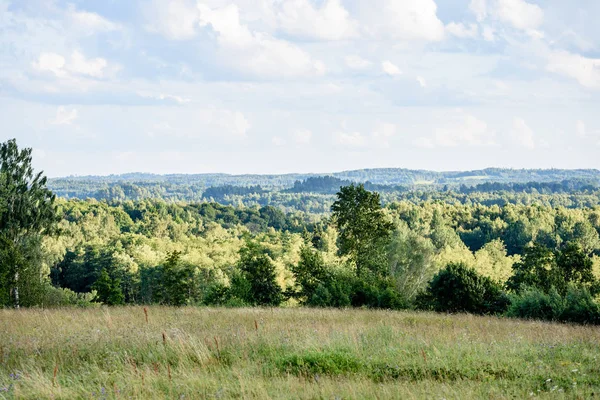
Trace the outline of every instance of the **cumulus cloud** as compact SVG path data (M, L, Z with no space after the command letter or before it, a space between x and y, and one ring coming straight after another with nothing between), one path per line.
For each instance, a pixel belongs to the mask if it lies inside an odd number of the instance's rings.
M533 131L522 118L515 118L512 127L511 136L516 144L522 147L529 149L534 149L535 147L534 133Z
M47 71L52 73L57 76L61 77L66 75L65 66L65 58L59 54L53 53L42 53L39 57L37 62L33 62L33 67L40 71Z
M191 99L175 95L162 93L160 94L156 94L143 92L139 92L138 95L145 98L153 99L161 101L172 102L178 104L183 104L190 103Z
M121 30L123 28L118 24L112 22L96 13L86 11L78 10L71 4L68 8L66 15L77 28L89 35L98 32L108 32Z
M470 4L469 5L469 9L476 17L479 22L484 21L487 17L487 1L485 0L471 0Z
M78 51L74 51L71 56L70 62L67 66L68 70L74 73L78 74L87 75L93 77L99 78L103 76L103 72L107 65L107 61L102 58L87 59L83 54Z
M364 134L358 131L347 130L346 123L342 124L343 129L334 133L333 138L335 144L344 147L357 149L362 148L386 148L390 147L390 140L397 134L397 127L395 124L384 122L377 122L369 134Z
M239 9L234 3L222 8L211 8L203 4L198 4L200 26L209 27L217 34L217 39L222 51L222 59L243 72L253 75L270 77L309 76L324 74L325 68L322 62L312 59L311 55L300 48L286 41L277 39L266 33L251 31L247 25L241 23Z
M360 9L370 16L370 21L364 21L366 31L371 35L377 37L387 37L400 40L409 41L413 40L434 41L441 41L444 37L444 25L437 16L437 6L434 0L374 0L364 3L366 7Z
M376 146L385 148L390 147L390 140L396 135L397 129L397 125L390 123L378 123L375 129L371 134L372 143Z
M334 133L334 141L339 145L347 147L358 148L364 147L367 145L367 141L365 137L359 132L347 132L339 131Z
M529 3L523 0L496 0L496 6L494 11L499 18L504 21L509 23L516 28L523 30L529 30L538 28L542 24L544 17L544 12L538 5Z
M362 70L368 68L372 65L372 62L361 57L357 55L350 55L345 57L345 62L348 67L352 69L358 70Z
M572 78L578 81L582 86L593 89L600 89L600 59L589 58L576 54L571 53L567 51L551 51L548 56L548 61L546 66L547 70L556 73Z
M443 126L436 128L433 137L421 137L414 140L412 143L420 147L454 147L466 145L467 146L489 146L495 144L495 133L489 129L486 122L474 116L461 111L455 115Z
M396 65L389 61L384 61L381 66L383 72L391 76L397 76L402 74L402 72Z
M477 24L470 24L467 26L462 23L452 22L446 25L446 31L450 34L456 37L461 38L473 38L477 37L479 32Z
M50 72L59 77L64 77L70 74L84 75L96 78L102 78L108 64L106 60L102 58L86 58L80 51L73 51L68 62L62 55L54 53L48 52L41 53L37 61L33 63L33 67L42 72Z
M276 4L275 14L280 28L279 29L288 34L294 36L314 39L333 40L338 40L352 38L358 36L358 23L350 17L349 13L343 6L339 0L328 0L323 3L321 7L315 7L311 1L307 0L287 0Z
M54 119L50 121L51 124L56 125L71 125L78 117L78 113L77 109L73 108L69 110L63 106L59 106L56 112L56 115Z
M167 1L159 0L154 0L143 9L149 22L145 28L149 31L159 33L171 39L178 40L184 40L193 38L197 34L198 15L198 11L193 0L171 0Z

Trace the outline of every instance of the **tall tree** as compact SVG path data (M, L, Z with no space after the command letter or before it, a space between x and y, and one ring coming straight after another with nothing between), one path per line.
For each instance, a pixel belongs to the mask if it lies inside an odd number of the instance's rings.
M248 241L244 247L240 250L240 257L239 266L250 286L249 298L245 300L252 304L264 306L278 306L284 299L283 292L277 281L277 276L275 266L262 247L258 244L252 241Z
M393 224L387 219L382 210L379 193L367 191L362 184L356 185L352 184L341 188L337 195L337 199L331 207L339 233L340 254L349 256L352 262L355 263L357 275L362 275L365 270L380 273L385 272L387 263L385 253L385 249L393 229Z
M20 281L20 276L24 268L31 268L36 267L23 262L18 262L14 260L27 260L28 244L32 239L52 231L58 221L54 195L46 186L47 180L42 171L35 174L32 165L32 148L19 149L14 138L0 145L0 235L3 241L11 244L12 249L9 257L0 260L5 270L9 271L10 279L8 284L14 300L14 305L17 309L20 305L19 288L29 283Z

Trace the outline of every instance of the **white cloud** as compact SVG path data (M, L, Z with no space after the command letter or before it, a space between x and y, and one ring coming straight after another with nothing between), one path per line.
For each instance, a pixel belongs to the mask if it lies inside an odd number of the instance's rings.
M295 132L294 133L294 140L296 144L298 144L305 145L310 144L312 137L312 132L309 130L299 130Z
M364 3L366 7L360 10L371 14L370 21L365 22L365 28L368 33L376 37L389 37L393 39L408 41L416 40L431 41L441 41L444 37L444 25L437 16L437 6L434 0L374 0Z
M513 127L511 133L513 140L520 146L526 148L531 149L535 148L534 132L527 124L523 119L519 118L515 118L513 122Z
M78 113L77 109L73 108L68 110L63 106L59 106L57 110L56 115L54 119L50 121L51 124L56 125L71 125L78 117Z
M314 7L310 0L287 0L279 3L279 8L276 12L280 29L288 34L296 36L316 39L331 40L338 40L356 37L358 34L358 26L357 22L351 19L348 11L344 8L339 0L327 0L320 8Z
M417 76L417 78L416 79L420 86L423 88L427 87L427 83L425 79L421 76Z
M339 131L334 133L334 141L339 145L348 147L359 148L367 146L367 141L365 137L359 132L347 132Z
M496 33L494 28L488 25L483 26L483 30L482 35L485 41L491 42L495 41L495 33Z
M348 67L352 69L360 70L365 69L371 66L372 64L370 61L363 58L357 55L350 55L345 57L345 62Z
M74 51L71 56L70 62L67 66L68 70L71 72L78 74L86 75L94 77L99 78L103 76L103 72L107 65L107 61L102 58L86 59L85 56L78 51Z
M487 18L487 4L486 0L471 0L470 4L469 5L469 9L476 17L479 22L481 22Z
M575 79L583 86L593 89L600 89L600 59L587 58L583 56L565 51L555 51L548 54L547 70L567 76Z
M197 8L192 0L154 0L143 9L149 22L145 28L149 31L159 33L173 40L181 40L190 39L195 36L199 17Z
M469 146L489 146L495 144L495 132L491 131L485 121L481 120L474 116L460 111L449 120L444 126L436 128L433 137L421 137L414 140L412 143L418 146L427 148L436 147L455 147L464 145Z
M175 102L179 104L184 104L188 103L192 100L190 99L175 95L160 93L162 94L155 94L149 93L141 92L137 94L142 97L149 98L157 100L164 100L171 101Z
M96 32L105 32L116 31L121 29L120 25L112 22L96 13L78 10L72 4L68 7L67 16L75 25L78 29L83 31L87 34L92 34Z
M178 136L197 137L201 137L208 134L226 139L242 139L247 137L248 130L252 127L249 121L242 112L223 109L210 108L212 109L204 109L196 110L189 126L182 127L175 129L171 132Z
M65 64L65 59L63 56L53 53L41 53L37 61L32 64L37 70L42 71L48 71L53 73L57 76L61 77L66 75L66 71L64 70Z
M537 28L542 24L544 17L544 12L538 5L529 3L523 0L496 0L496 6L494 11L498 18L505 22L509 23L516 28L523 30L532 30Z
M64 77L71 73L81 75L85 75L97 78L103 77L104 71L108 64L106 60L102 58L87 59L83 54L78 51L73 51L68 63L62 55L47 52L40 54L38 61L31 64L38 70L51 72L58 77Z
M383 62L382 63L382 71L387 74L391 76L395 76L403 74L402 73L402 72L396 65L389 61L385 61Z
M478 35L478 26L475 24L470 24L468 27L461 23L452 22L446 25L446 31L450 34L459 38L476 38Z
M371 139L374 145L385 148L390 147L390 139L395 136L397 131L397 127L395 124L387 123L379 123L371 134Z
M584 122L580 120L579 119L576 123L576 133L579 137L583 138L587 136L586 126Z
M257 76L273 77L306 76L322 75L325 71L323 63L315 60L305 51L289 42L277 39L266 33L258 32L253 32L245 25L240 22L239 8L233 3L225 7L212 9L204 4L198 4L198 9L200 13L200 25L204 27L210 26L217 34L223 61L245 73Z

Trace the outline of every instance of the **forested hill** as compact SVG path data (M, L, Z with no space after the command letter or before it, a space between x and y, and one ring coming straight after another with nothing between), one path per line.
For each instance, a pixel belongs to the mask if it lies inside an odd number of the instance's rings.
M414 170L398 168L377 168L373 169L363 169L330 173L301 173L260 175L256 174L233 175L218 173L196 174L176 174L162 175L143 173L131 173L118 175L98 176L74 176L49 179L54 186L68 182L76 182L90 184L149 182L166 182L172 184L198 184L206 187L226 185L241 186L259 185L270 188L277 187L291 187L296 181L319 176L331 176L339 179L357 182L370 182L376 184L392 185L435 184L502 182L524 183L529 182L548 182L572 179L600 180L600 171L595 169L577 169L573 170L557 169L515 169L489 168L481 170L465 171L451 171L443 172L423 170Z
M482 170L455 172L442 172L391 168L387 169L367 169L324 174L241 175L215 174L193 174L159 175L140 173L104 176L75 176L49 179L49 188L60 197L115 201L136 200L153 198L174 201L195 201L210 200L228 204L239 204L280 205L302 193L323 196L335 194L340 187L355 182L365 183L365 188L385 193L404 193L418 191L452 191L458 193L484 192L569 193L576 191L592 191L598 188L600 180L600 171L587 169L571 170L550 169L525 170L490 168Z

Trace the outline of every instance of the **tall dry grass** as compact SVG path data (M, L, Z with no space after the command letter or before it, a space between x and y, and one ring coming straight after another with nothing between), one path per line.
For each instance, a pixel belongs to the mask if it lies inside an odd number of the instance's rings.
M48 398L61 399L84 398L273 398L345 398L461 398L589 398L600 393L600 329L592 327L573 326L476 316L364 310L175 308L159 307L123 307L119 308L39 310L0 310L0 398Z

